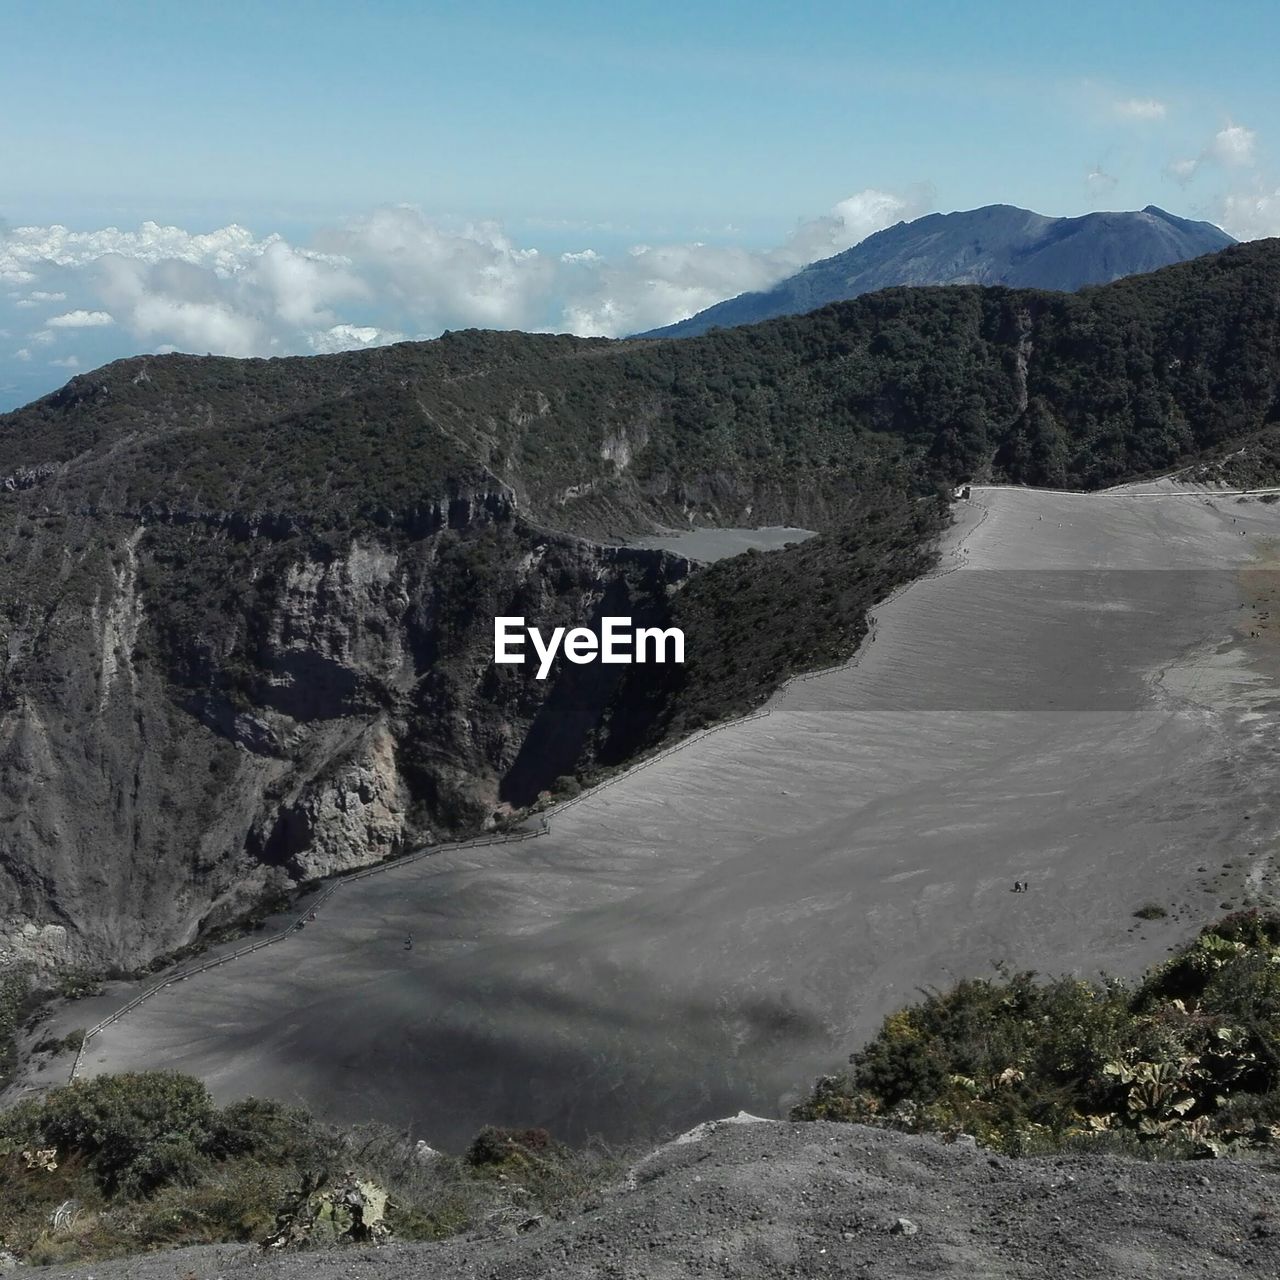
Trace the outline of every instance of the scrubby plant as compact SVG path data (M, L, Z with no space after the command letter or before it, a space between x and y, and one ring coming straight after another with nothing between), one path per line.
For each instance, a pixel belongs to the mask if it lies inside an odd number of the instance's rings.
M1128 1134L1132 1139L1176 1154L1207 1154L1280 1138L1280 915L1246 911L1204 929L1196 939L1134 986L1117 981L1039 980L1031 973L963 983L886 1018L876 1038L852 1056L849 1073L823 1078L793 1114L795 1118L861 1121L921 1130L965 1132L1012 1154L1072 1145L1101 1134Z
M100 978L94 973L77 969L63 972L58 978L57 993L65 999L72 1000L92 997L102 995L102 986Z
M493 1126L487 1126L479 1132L469 1148L466 1157L467 1163L474 1167L481 1167L526 1161L531 1156L540 1158L552 1149L552 1140L547 1130L539 1128L523 1130Z
M376 1243L385 1238L438 1239L486 1222L521 1221L567 1211L622 1168L623 1155L595 1146L573 1151L540 1129L485 1129L463 1159L424 1149L405 1134L372 1124L345 1131L319 1122L304 1110L253 1097L217 1109L200 1081L169 1071L98 1077L52 1091L0 1114L0 1243L32 1264L71 1263L158 1247L252 1240L286 1249L320 1243Z
M324 1140L317 1146L316 1126L309 1112L301 1108L291 1107L274 1100L250 1097L228 1105L214 1114L208 1128L207 1149L215 1158L224 1159L246 1156L267 1164L320 1162L326 1149Z
M43 1103L29 1102L3 1117L3 1131L64 1151L73 1151L83 1159L104 1192L143 1195L163 1184L194 1180L202 1165L214 1110L208 1090L198 1080L172 1072L147 1072L98 1077L54 1091Z
M45 1034L33 1047L33 1052L38 1053L58 1054L68 1052L73 1053L78 1052L84 1042L85 1030L81 1028L72 1031L63 1036L58 1036L51 1034Z

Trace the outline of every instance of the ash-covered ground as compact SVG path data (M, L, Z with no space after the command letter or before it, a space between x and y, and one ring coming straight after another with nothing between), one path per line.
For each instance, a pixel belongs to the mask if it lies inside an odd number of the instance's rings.
M961 515L940 574L913 584L880 609L857 665L793 685L771 703L771 715L714 734L556 816L551 835L524 844L450 853L343 887L301 935L163 992L90 1042L88 1073L165 1066L201 1075L223 1100L251 1093L299 1101L340 1121L380 1118L457 1150L485 1123L544 1125L568 1141L598 1132L619 1140L671 1132L742 1107L775 1116L922 987L991 973L993 964L1051 972L1137 972L1228 906L1267 893L1278 822L1274 778L1280 723L1266 583L1280 507L1164 486L1088 495L977 489ZM1150 901L1168 908L1168 919L1140 923L1131 913ZM72 1006L58 1021L83 1026L87 1013Z

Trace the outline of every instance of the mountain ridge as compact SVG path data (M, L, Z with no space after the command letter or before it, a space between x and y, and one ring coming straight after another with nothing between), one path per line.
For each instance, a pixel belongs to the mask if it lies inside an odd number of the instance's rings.
M737 295L674 324L635 335L642 338L692 337L716 327L732 327L805 312L887 287L974 284L1047 289L1068 292L1156 269L1228 247L1236 241L1211 223L1186 220L1150 204L1138 212L1095 212L1075 217L1054 218L1010 205L994 204L973 210L931 214L878 231L846 251L811 264L767 290Z

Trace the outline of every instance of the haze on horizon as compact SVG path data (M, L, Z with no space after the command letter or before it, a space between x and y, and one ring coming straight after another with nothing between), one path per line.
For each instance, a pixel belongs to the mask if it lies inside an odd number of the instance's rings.
M10 56L0 88L4 146L0 192L0 411L53 389L73 373L124 355L168 349L244 356L332 351L477 325L615 336L664 325L745 290L762 288L903 218L1003 201L1057 216L1157 204L1180 216L1213 221L1241 240L1280 233L1280 174L1274 129L1280 93L1258 52L1280 37L1280 12L1254 1L1195 12L1142 3L1023 12L995 2L901 7L808 3L781 10L761 2L604 7L554 0L534 11L499 0L461 7L384 0L356 11L333 3L229 4L204 12L130 0L99 9L65 0L7 0L2 9Z

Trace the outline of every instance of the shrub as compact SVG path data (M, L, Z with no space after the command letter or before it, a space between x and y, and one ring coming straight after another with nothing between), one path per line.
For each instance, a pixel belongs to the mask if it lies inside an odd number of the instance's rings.
M170 1180L185 1180L193 1176L209 1135L214 1106L205 1085L195 1079L172 1072L146 1072L97 1077L53 1091L42 1106L24 1109L11 1123L37 1132L42 1144L79 1153L104 1191L141 1195Z
M32 1264L85 1261L156 1247L268 1239L299 1246L329 1239L437 1239L477 1225L563 1212L621 1171L624 1155L595 1145L579 1152L559 1146L544 1129L486 1129L471 1146L472 1161L436 1153L425 1157L408 1136L374 1124L346 1131L316 1122L307 1112L271 1100L247 1099L216 1110L201 1082L173 1073L156 1072L95 1079L55 1090L44 1101L28 1100L0 1116L0 1242Z
M132 1198L142 1198L159 1188L169 1186L193 1186L208 1171L209 1161L193 1137L184 1133L170 1133L146 1142L118 1173L115 1183L122 1195Z
M85 1029L75 1029L64 1037L58 1037L51 1034L45 1034L33 1047L33 1052L55 1054L66 1052L78 1052L83 1043L85 1035Z
M501 1164L530 1154L542 1155L551 1150L552 1142L550 1135L546 1129L517 1129L487 1126L478 1133L467 1152L466 1162L473 1167Z
M102 994L102 985L98 976L90 972L81 970L71 970L61 974L58 979L57 989L59 995L68 1000L72 1000L97 996Z
M312 1117L305 1109L289 1107L277 1101L252 1097L230 1104L216 1113L210 1123L206 1148L210 1154L219 1159L247 1156L268 1164L281 1164L291 1161L324 1163L337 1145L336 1141L318 1133Z
M1243 1144L1280 1139L1280 915L1245 911L1214 924L1137 986L1059 979L1043 983L1027 973L994 981L967 981L886 1018L878 1036L851 1057L851 1073L823 1078L792 1116L888 1124L915 1130L965 1131L1012 1154L1073 1147L1107 1133L1120 1142L1153 1144L1168 1154L1210 1154Z
M16 1058L16 1035L19 1024L29 1008L33 983L31 966L27 965L8 965L0 968L0 1090L8 1083Z

